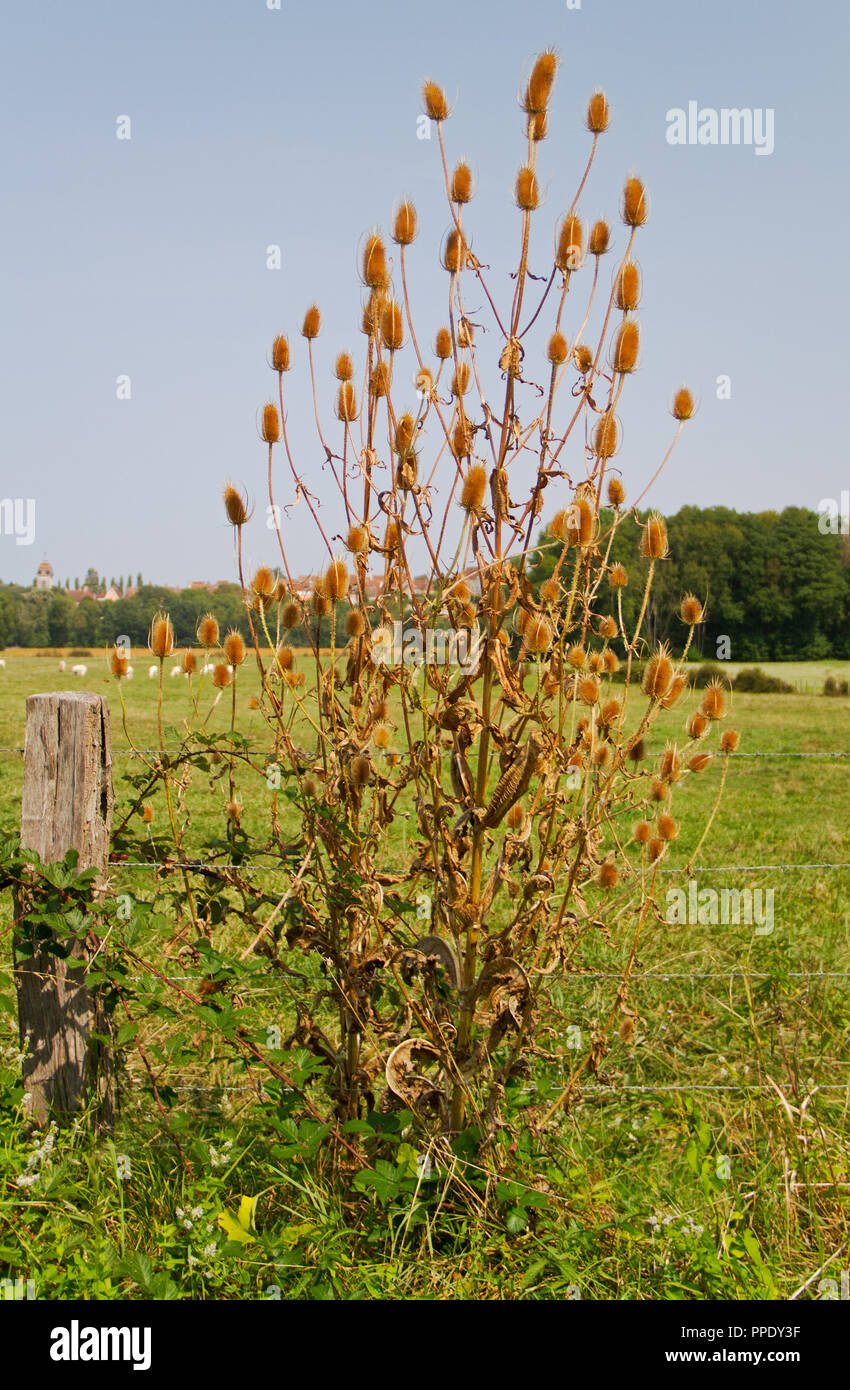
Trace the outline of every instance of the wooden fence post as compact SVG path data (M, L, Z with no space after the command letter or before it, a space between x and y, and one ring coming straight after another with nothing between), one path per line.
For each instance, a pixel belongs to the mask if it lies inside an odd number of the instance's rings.
M78 850L78 871L93 867L105 875L110 844L113 798L109 713L105 698L92 693L59 692L28 697L21 827L22 848L35 851L45 865L61 861L70 847ZM83 937L64 937L71 955L66 959L42 950L31 956L16 955L15 966L21 1045L27 1051L22 1067L25 1090L29 1092L28 1115L41 1125L51 1116L62 1124L91 1099L96 1100L99 1125L108 1128L114 1119L114 1082L110 1047L91 1036L109 1037L110 1022L96 995L85 982L85 970L98 941L90 929ZM20 916L21 902L16 902L16 917Z

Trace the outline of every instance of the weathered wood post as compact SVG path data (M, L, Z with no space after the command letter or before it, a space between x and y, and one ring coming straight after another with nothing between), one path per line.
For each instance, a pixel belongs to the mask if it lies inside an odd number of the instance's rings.
M44 864L60 862L71 847L78 851L78 871L93 867L105 875L110 843L113 799L109 713L104 697L91 693L59 692L28 697L21 830L22 848L35 851ZM63 938L71 953L66 960L44 949L31 956L15 951L15 968L21 1045L27 1044L22 1076L29 1095L28 1114L39 1125L52 1117L62 1124L90 1099L96 1099L99 1124L108 1128L114 1118L114 1085L109 1047L91 1036L109 1037L109 1021L96 995L85 982L85 968L97 943L91 918L85 936ZM16 900L16 919L25 907L26 889Z

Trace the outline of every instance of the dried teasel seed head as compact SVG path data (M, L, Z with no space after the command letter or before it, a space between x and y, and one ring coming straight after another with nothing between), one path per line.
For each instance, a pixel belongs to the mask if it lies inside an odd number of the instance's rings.
M606 701L599 711L598 720L601 727L608 727L618 721L621 711L621 705L618 699L613 698Z
M682 599L680 607L680 615L682 622L689 626L693 626L703 623L705 616L705 610L703 604L695 595L688 593Z
M562 595L562 589L560 584L556 578L549 578L542 583L540 589L540 596L542 601L548 604L555 604L559 602Z
M373 731L372 738L373 745L380 750L386 749L389 745L391 736L390 731L387 726L383 724L378 724Z
M525 166L518 171L515 186L515 201L520 209L527 212L535 210L539 205L539 189L536 175L530 166Z
M360 788L364 787L369 781L371 772L371 763L367 756L361 754L354 757L349 764L350 772L352 781L355 787Z
M540 111L529 115L527 126L527 132L530 139L536 143L545 138L548 132L548 119L546 111Z
M627 262L621 269L617 279L616 302L617 308L625 312L635 311L640 301L641 287L639 270L635 262Z
M460 361L453 376L451 388L452 394L457 397L461 397L468 392L470 384L470 371L469 364L464 361Z
M445 360L451 357L452 353L452 342L451 335L448 328L442 327L437 332L435 344L435 354L441 360Z
M319 335L321 323L321 318L320 311L317 305L313 304L308 309L304 317L301 330L302 336L309 340L315 339Z
M193 651L186 651L183 655L181 665L183 672L188 675L193 675L197 668L197 659Z
M272 347L272 368L280 373L288 371L291 365L289 341L285 335L278 335L274 340Z
M442 261L444 268L452 274L458 273L462 268L465 261L466 251L466 246L464 238L458 230L454 228L448 232L443 250Z
M385 550L391 553L399 549L400 541L400 534L398 524L394 519L390 519L387 523L384 539L384 546Z
M696 712L691 715L686 724L686 731L691 739L695 740L702 737L708 728L709 722L705 715Z
M229 664L235 668L243 663L247 654L244 640L238 629L233 628L227 633L223 645L223 650Z
M662 802L666 800L667 794L667 789L665 783L655 778L651 784L650 793L650 800L657 802Z
M603 665L607 674L615 674L619 668L619 660L616 654L610 649L606 649L603 655Z
M525 647L532 652L541 653L550 649L554 636L554 629L549 619L543 616L534 616L527 622L523 635Z
M366 239L363 252L362 265L362 279L366 286L372 290L383 291L388 287L390 280L385 247L381 236L376 232L372 232Z
M603 655L601 652L594 652L589 655L588 662L588 670L594 674L599 674L604 670Z
M233 798L228 803L226 810L226 815L228 820L238 827L241 823L242 805L237 799Z
M589 347L583 344L579 344L574 348L572 356L577 369L581 375L586 375L591 369L593 362L593 355Z
M652 838L647 845L647 855L650 862L654 863L662 856L665 847L663 841L657 838Z
M248 698L247 705L248 709L252 711L260 709L259 699L255 696L251 696Z
M330 599L339 602L347 596L349 583L349 575L345 563L340 559L333 559L328 567L324 577L324 590Z
M219 641L219 625L216 619L211 613L207 613L199 622L196 634L199 643L203 648L208 649L217 645Z
M526 818L526 812L521 802L518 802L509 809L506 819L507 826L512 830L521 830L525 824Z
M293 649L284 643L278 646L276 653L276 659L279 670L285 673L294 669L294 663L295 659Z
M251 589L254 594L266 598L271 598L275 591L276 581L272 571L266 566L260 566L256 571L251 581Z
M468 603L471 597L471 590L464 579L459 579L452 584L450 591L450 596L457 602L463 604Z
M560 365L565 361L568 355L568 346L565 337L559 331L552 334L547 347L547 359L555 366Z
M308 775L303 777L301 781L301 787L304 795L312 800L319 800L319 785L315 778Z
M585 668L587 656L585 649L580 645L571 645L566 654L567 663L574 670L582 670Z
M601 618L598 628L599 635L605 639L612 640L618 635L618 628L616 620L610 615L606 615Z
M698 753L691 756L688 762L688 767L691 772L695 773L699 773L705 770L709 765L711 761L711 756L706 753Z
M527 84L523 101L523 109L530 115L545 112L550 99L560 60L554 50L545 50L536 60Z
M162 660L170 656L174 648L174 631L170 616L160 611L153 618L150 629L148 646L154 656Z
M627 572L624 566L619 562L615 562L611 567L609 571L609 582L612 587L616 589L627 587L628 579Z
M475 464L469 468L463 480L460 501L461 507L468 512L477 512L482 507L487 487L487 475L484 466Z
M607 498L609 505L615 508L619 508L625 500L625 490L621 480L615 476L608 479L607 492Z
M627 754L630 760L636 764L644 759L646 755L646 747L643 738L633 738L627 746Z
M283 605L281 612L281 622L283 627L287 630L292 630L300 624L302 619L302 612L300 604L294 600L290 600Z
M641 535L639 550L641 557L653 560L665 559L669 552L669 546L666 521L658 512L652 512L648 517Z
M687 679L682 675L676 675L673 680L667 693L664 697L661 702L663 708L668 710L673 708L681 696L687 685Z
M313 613L319 618L330 615L332 607L332 602L327 590L324 577L314 578L311 588L310 602Z
M604 219L600 219L591 227L588 243L588 250L590 254L598 257L608 252L610 241L610 229L608 224Z
M467 420L461 416L454 428L452 438L452 448L455 455L458 459L467 457L471 454L473 441L473 432Z
M381 317L381 336L384 347L389 351L393 352L401 349L404 342L403 318L401 308L393 301L388 301L384 307Z
M594 435L594 450L599 458L610 458L616 453L619 442L619 427L613 411L609 409L604 412L597 423Z
M358 405L356 391L351 381L343 381L338 388L336 407L337 418L344 423L350 423L357 419Z
M275 585L274 593L272 597L274 603L279 604L283 603L287 595L287 590L286 583L283 578L278 578Z
M646 665L642 685L643 693L653 700L661 701L667 693L673 681L674 671L668 648L664 646L659 646Z
M409 200L404 200L399 206L394 217L392 236L394 241L401 246L410 245L415 239L417 232L417 216L414 204Z
M598 873L598 881L601 887L608 889L615 888L619 880L619 872L615 864L609 860L605 860L600 866ZM603 750L607 753L607 749Z
M675 746L668 746L661 755L659 766L659 771L661 778L669 782L678 781L681 763Z
M215 665L212 675L212 682L216 689L223 690L229 686L231 679L231 675L227 663L222 662Z
M622 218L626 225L639 228L645 224L649 210L648 198L642 181L635 176L631 176L626 181L623 192L622 207Z
M110 654L110 669L113 676L119 680L127 675L129 667L129 658L120 648L114 647Z
M452 176L451 185L451 200L458 204L465 204L469 202L472 196L472 171L466 162L461 161L456 166Z
M354 372L354 365L351 355L347 352L341 352L336 359L334 370L334 374L338 380L344 382L349 381L353 378Z
M723 731L720 741L720 748L723 753L728 754L734 753L737 749L740 740L740 736L738 732L732 729Z
M568 511L567 538L570 544L576 546L585 546L591 543L594 538L596 529L596 514L594 508L586 496L577 496Z
M248 518L247 504L245 498L231 483L224 488L223 498L228 519L234 527L241 527L247 522Z
M272 402L268 402L263 406L262 427L262 437L265 442L272 444L277 443L280 438L280 421L277 406Z
M368 550L369 544L369 537L367 529L363 526L359 525L355 525L350 528L345 542L347 550L353 554L363 554Z
M603 133L608 127L610 119L609 105L603 90L596 90L592 95L588 103L586 118L587 129L594 134Z
M614 371L621 374L628 374L633 372L636 368L640 342L640 331L637 322L632 319L622 321L615 338L612 356L612 366Z
M437 84L430 80L426 80L423 86L422 95L424 109L429 118L437 122L442 122L448 118L449 110L445 93Z
M379 333L381 315L385 299L383 292L372 291L369 296L363 309L361 329L366 336L375 336Z
M578 270L582 265L584 253L583 244L584 233L581 219L575 214L568 214L560 224L554 265L565 274Z
M391 373L387 363L378 363L372 371L370 379L370 394L377 399L386 397L389 392L391 381Z
M675 394L671 410L675 419L679 421L686 421L692 417L695 407L692 394L688 388L683 386Z
M151 824L154 818L154 812L152 804L149 802L144 802L142 805L142 819L144 824Z
M708 719L712 721L720 720L725 716L726 708L726 692L721 680L712 680L705 689L700 706L700 712Z
M346 615L345 622L345 629L346 635L350 638L358 638L364 633L366 624L362 612L358 609L353 609Z
M578 683L578 695L580 700L585 704L592 706L598 702L600 695L600 689L599 684L596 678L592 676L585 676L580 679Z
M658 817L656 824L656 829L658 837L665 842L669 842L676 838L678 834L678 826L674 818L670 814L665 812Z

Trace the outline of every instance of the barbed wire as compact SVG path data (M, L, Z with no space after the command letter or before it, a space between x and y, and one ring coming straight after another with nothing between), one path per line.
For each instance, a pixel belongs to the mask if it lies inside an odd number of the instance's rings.
M249 749L236 746L232 748L197 748L189 750L181 746L161 748L157 747L133 749L129 748L112 748L111 757L128 757L157 756L161 754L186 753L193 757L199 757L216 752L221 756L232 753L248 756L265 757L269 756L268 748ZM801 751L773 751L737 752L724 755L736 760L767 759L850 759L850 751L799 752ZM25 748L21 746L0 746L0 754L25 754Z
M291 869L284 865L254 860L247 860L240 863L228 862L170 860L162 861L110 860L107 865L108 869L122 868L157 870L183 869L204 872L215 870L263 869L278 872L292 873ZM834 870L850 870L850 862L803 862L795 863L751 865L698 866L691 869L691 874L727 872L756 872L827 869ZM660 872L668 874L680 874L688 871L688 865L661 868Z

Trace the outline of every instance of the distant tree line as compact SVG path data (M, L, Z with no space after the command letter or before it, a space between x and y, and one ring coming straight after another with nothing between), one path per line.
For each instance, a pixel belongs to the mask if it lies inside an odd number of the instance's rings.
M817 512L790 507L781 512L741 513L722 507L704 509L688 506L667 519L671 556L658 566L644 629L650 641L665 640L680 646L682 631L677 612L682 594L692 591L707 604L707 621L696 632L693 655L713 658L721 654L742 662L800 659L850 659L850 538L819 532ZM61 586L45 592L0 582L0 647L103 647L125 634L135 648L146 645L152 615L160 608L171 614L178 646L193 645L199 617L212 610L224 632L232 626L249 636L238 585L221 585L214 594L193 588L178 592L152 585L142 585L133 596L105 602L84 598L78 605ZM639 528L633 514L627 515L617 530L609 559L623 563L630 579L622 595L626 624L633 624L642 600L648 563L638 556ZM544 531L530 576L536 588L553 573L561 546ZM614 611L611 591L604 586L598 597L598 612ZM559 573L568 585L574 559L569 554ZM613 513L602 512L599 531L606 531ZM302 629L289 636L297 646L307 641ZM718 652L720 640L727 639L731 650ZM321 641L328 641L329 623L324 622Z

